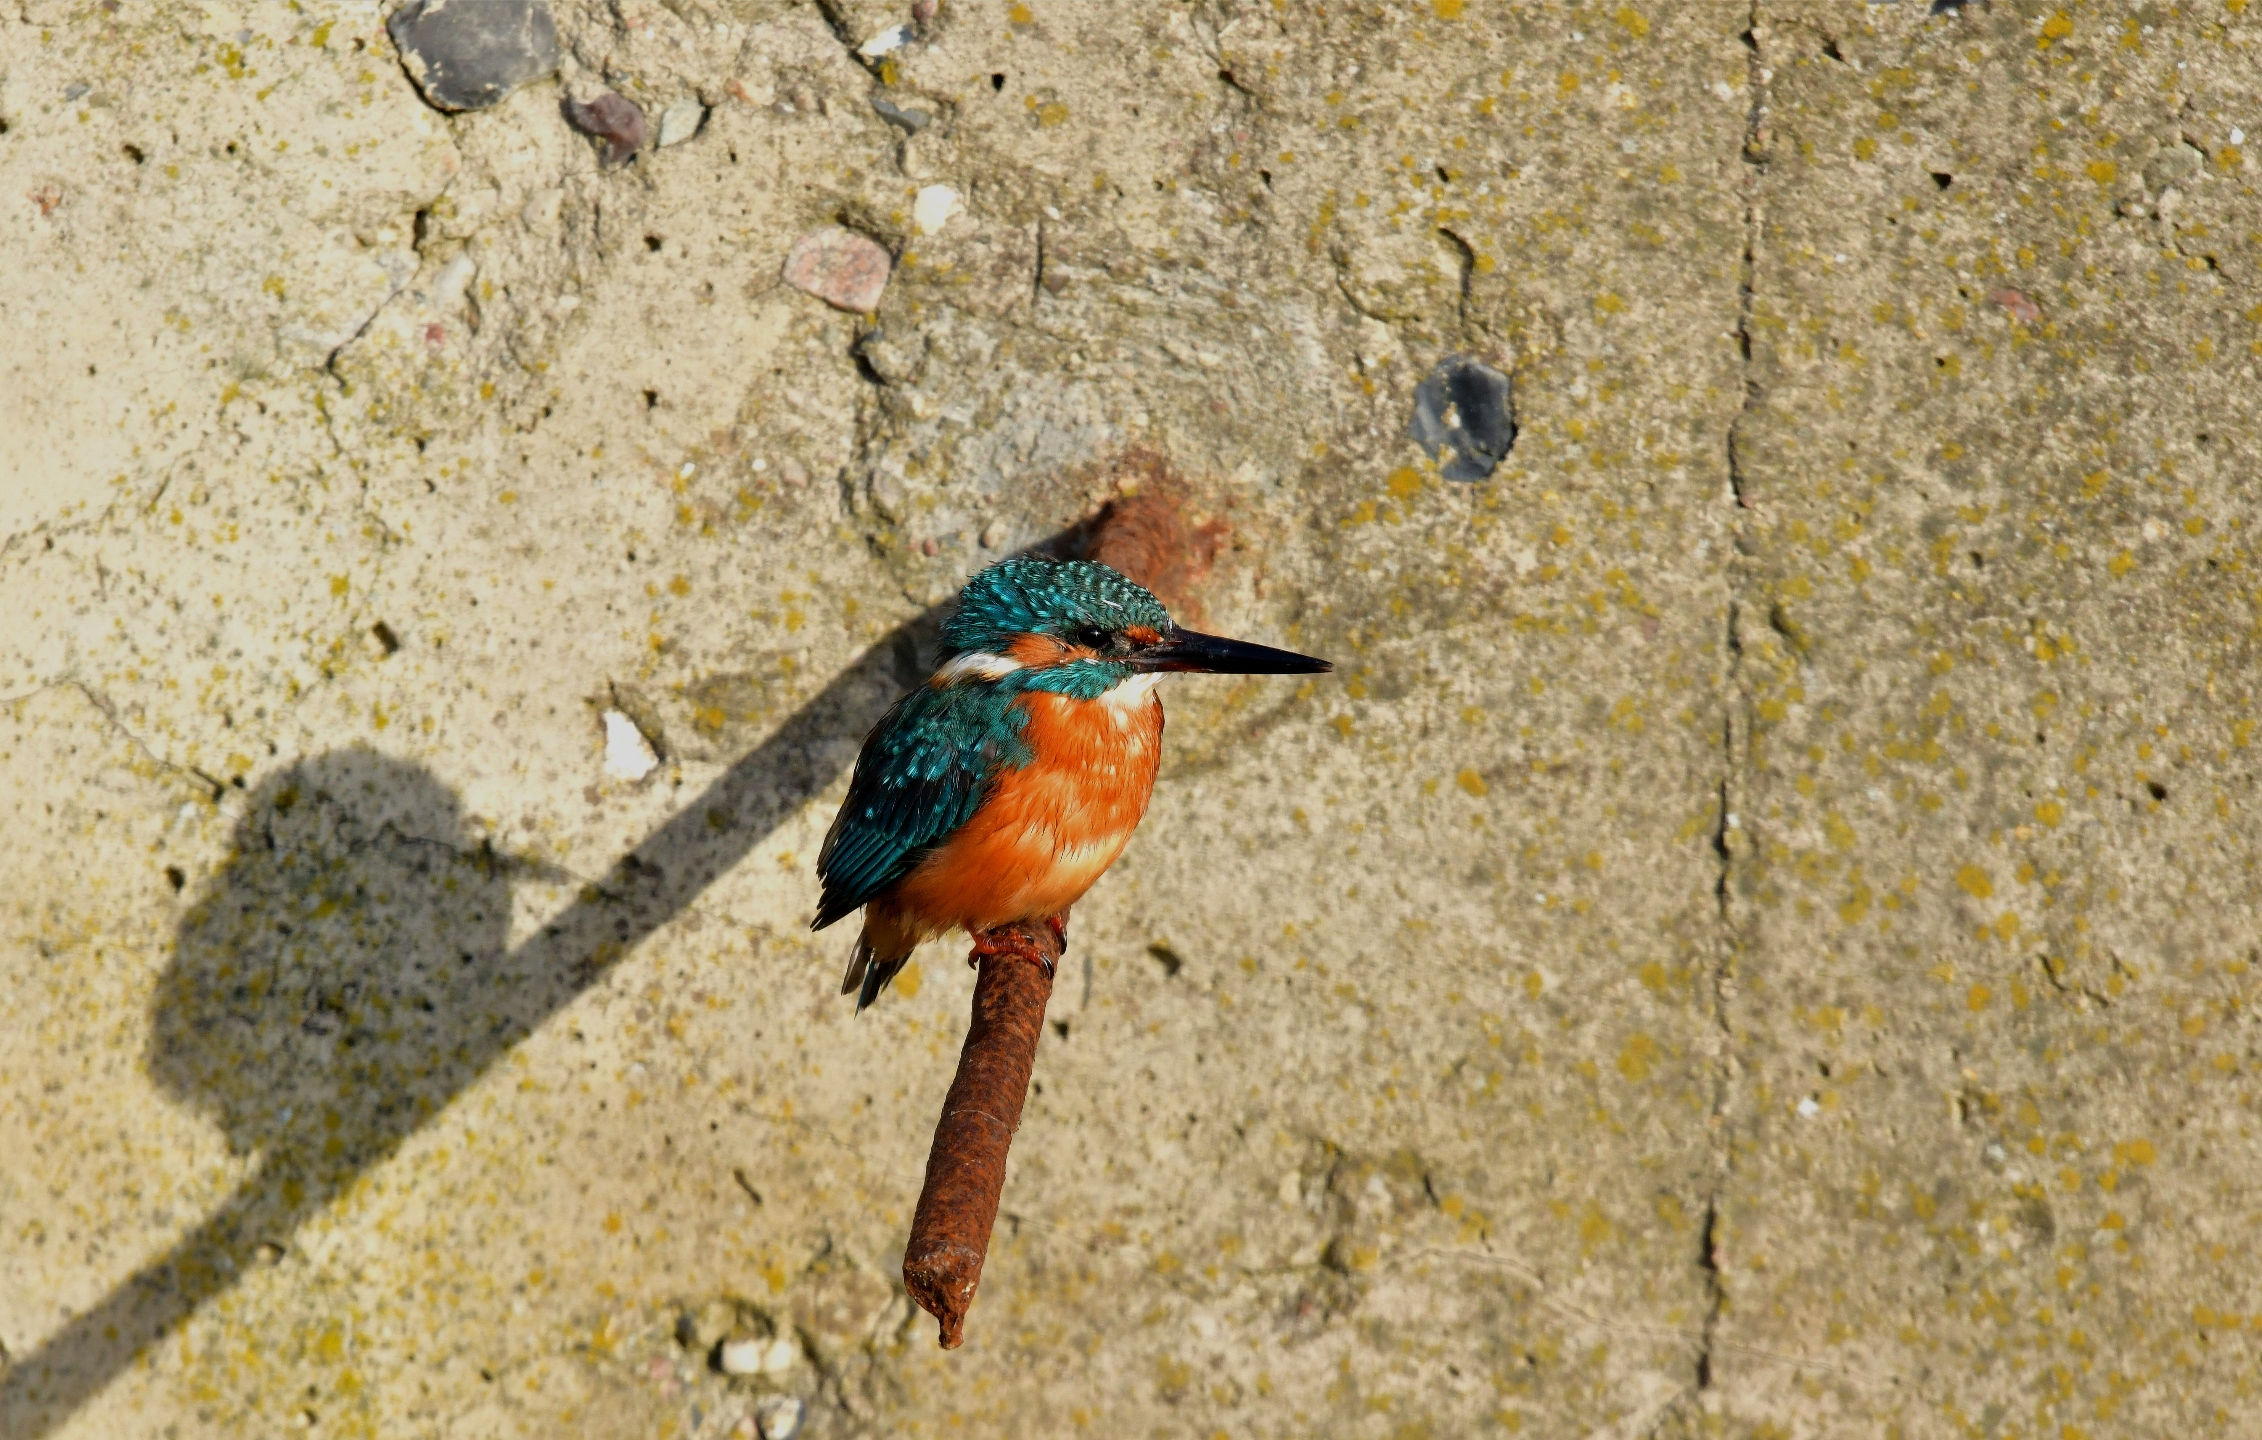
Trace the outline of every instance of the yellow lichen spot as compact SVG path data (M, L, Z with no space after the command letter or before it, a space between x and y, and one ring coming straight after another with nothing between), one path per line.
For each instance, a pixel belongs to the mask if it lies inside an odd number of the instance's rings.
M1456 783L1462 790L1474 797L1483 797L1489 792L1489 786L1484 777L1472 768L1463 768L1457 774ZM1350 733L1346 727L1344 734Z
M514 504L519 497L515 490L506 490L497 495L498 502L505 505Z
M1433 0L1433 7L1438 18L1445 20L1454 20L1459 18L1464 10L1465 0Z
M1029 6L1024 3L1015 3L1008 9L1008 18L1010 23L1017 25L1027 25L1033 23L1033 14Z
M1933 1196L1912 1188L1910 1192L1910 1203L1913 1213L1921 1220L1930 1220L1937 1213L1937 1203Z
M2054 800L2047 800L2037 804L2035 808L2036 820L2046 828L2054 828L2063 822L2064 808L2062 804Z
M1630 6L1622 6L1614 13L1614 22L1636 39L1646 37L1649 27L1647 19Z
M1858 842L1858 835L1840 813L1833 811L1824 816L1823 831L1828 842L1834 849L1851 851Z
M1993 893L1991 875L1986 869L1976 864L1967 863L1958 869L1955 876L1956 884L1967 893L1978 899L1990 898Z
M1566 95L1576 90L1580 82L1576 73L1565 69L1558 78L1559 91Z
M1355 728L1355 721L1348 715L1339 715L1329 722L1337 731L1340 737L1346 739L1350 738Z
M893 982L894 987L905 1000L915 999L919 993L923 982L923 975L920 967L916 961L906 963Z
M1580 1225L1580 1236L1583 1244L1591 1249L1609 1241L1614 1233L1614 1227L1597 1203L1590 1202Z
M2195 536L2201 535L2206 531L2208 522L2203 517L2190 517L2184 523L2184 528L2188 534Z
M1877 144L1874 138L1866 135L1856 139L1853 146L1853 152L1856 158L1865 161L1873 158L1877 150Z
M2107 567L2112 576L2116 578L2123 577L2135 567L2135 562L2130 551L2124 549L2109 561Z
M2089 163L2084 169L2092 180L2101 185L2111 184L2117 179L2117 166L2113 161L2100 159Z
M1174 1273L1182 1267L1182 1261L1172 1252L1166 1250L1159 1253L1154 1259L1154 1268L1158 1274L1167 1275Z
M1412 497L1422 489L1422 478L1416 470L1410 467L1401 467L1390 474L1386 483L1391 493L1402 500Z
M607 1213L602 1223L607 1234L617 1234L623 1229L623 1219L618 1212Z
M686 577L679 574L672 578L667 587L670 593L679 597L686 596L690 593L690 585Z
M1857 883L1849 896L1837 909L1842 922L1849 925L1857 924L1867 915L1873 894L1866 885Z
M1648 1078L1657 1047L1647 1034L1637 1033L1627 1041L1616 1061L1617 1067L1621 1074L1630 1081L1639 1082Z
M1992 1001L1992 990L1984 984L1973 984L1967 993L1966 1002L1968 1010L1976 1013L1984 1011Z
M330 577L329 586L330 593L336 597L342 597L348 594L350 587L349 578L345 575L341 574Z
M2072 33L2074 24L2063 10L2054 13L2042 24L2038 46L2046 48L2051 42L2064 38Z
M1053 101L1041 105L1036 112L1039 128L1053 128L1065 123L1069 117L1070 112L1067 103L1060 101Z
M1656 993L1663 993L1667 984L1667 976L1665 968L1660 962L1652 961L1643 964L1637 971L1638 978L1644 987Z
M1999 941L2008 942L2016 937L2020 927L2019 915L2012 911L2005 911L1999 916L1993 930Z

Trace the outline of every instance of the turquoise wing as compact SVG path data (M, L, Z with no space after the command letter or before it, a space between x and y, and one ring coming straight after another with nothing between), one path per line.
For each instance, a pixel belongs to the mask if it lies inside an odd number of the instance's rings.
M1018 697L990 685L969 683L944 687L921 686L892 707L865 739L845 800L822 846L817 865L823 895L812 928L820 930L857 910L901 879L925 855L973 817L999 769L1026 765L1033 758L1021 734L1023 715L1013 703Z

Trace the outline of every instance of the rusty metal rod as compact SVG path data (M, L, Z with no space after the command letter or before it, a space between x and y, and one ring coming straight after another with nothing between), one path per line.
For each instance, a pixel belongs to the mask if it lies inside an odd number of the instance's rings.
M1065 949L1065 914L1052 922L1007 926L978 936L968 963L978 966L971 1021L958 1067L937 1127L902 1269L908 1294L940 1323L940 1345L947 1350L960 1346L999 1206L1009 1148L1023 1108L1058 960Z

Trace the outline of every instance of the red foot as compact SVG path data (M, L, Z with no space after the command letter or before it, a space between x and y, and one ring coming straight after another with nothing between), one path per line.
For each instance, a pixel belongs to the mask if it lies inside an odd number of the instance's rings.
M1010 956L1041 966L1049 980L1055 977L1055 963L1025 930L1013 925L975 934L969 957L970 968L986 957ZM1058 938L1063 953L1066 947L1064 919L1053 915L1044 921Z

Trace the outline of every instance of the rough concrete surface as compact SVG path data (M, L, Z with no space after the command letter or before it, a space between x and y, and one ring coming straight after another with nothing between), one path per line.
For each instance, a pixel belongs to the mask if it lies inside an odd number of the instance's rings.
M0 814L0 1432L12 1436L774 1436L804 1401L803 1435L1982 1436L2250 1433L2257 1380L2255 812L2257 199L2243 126L2262 136L2262 6L2150 3L1368 4L553 0L560 64L486 109L443 115L419 98L375 4L14 3L0 14ZM900 1289L900 1247L972 988L960 943L938 943L861 1019L835 992L850 936L808 934L814 855L858 743L964 575L1135 487L1169 492L1225 539L1197 594L1210 628L1335 657L1332 677L1171 682L1169 757L1145 828L1076 917L967 1347L945 1355ZM1490 480L1450 483L1406 432L1416 386L1451 354L1511 375L1519 439ZM781 278L796 239L838 225L893 259L876 311L839 310ZM658 138L617 167L563 113L616 93ZM608 710L650 749L607 769Z

